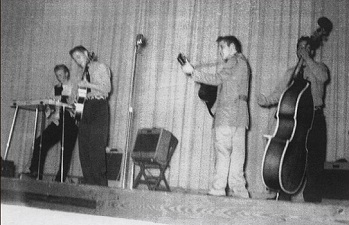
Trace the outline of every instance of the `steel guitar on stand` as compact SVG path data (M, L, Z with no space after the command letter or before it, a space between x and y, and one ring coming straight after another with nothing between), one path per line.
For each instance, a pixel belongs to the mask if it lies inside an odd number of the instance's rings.
M29 101L22 100L18 100L14 101L11 107L14 107L15 109L8 140L4 157L5 162L9 154L10 145L11 141L14 130L14 128L18 113L19 109L35 111L35 119L33 132L33 136L32 151L33 151L37 128L39 115L39 111L44 111L47 106L61 107L63 108L63 112L67 109L73 109L73 106L53 99L41 99L37 100L27 100ZM63 182L63 163L64 141L64 115L63 117L62 141L61 148L61 182ZM45 113L42 113L41 133L43 132L45 125ZM42 144L40 144L40 151L39 155L41 155L41 148ZM40 157L39 158L39 165L40 165ZM40 166L37 169L40 170ZM42 139L39 141L42 142ZM40 174L40 171L37 173ZM39 175L38 178L39 180Z

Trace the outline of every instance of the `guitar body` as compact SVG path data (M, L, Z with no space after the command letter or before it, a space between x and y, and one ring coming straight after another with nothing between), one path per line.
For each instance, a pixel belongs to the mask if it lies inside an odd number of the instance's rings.
M78 91L77 102L73 105L75 105L75 118L77 122L81 121L83 114L84 104L87 97L87 88L79 88Z
M217 96L217 91L218 87L213 85L209 85L201 83L200 84L200 88L198 92L198 94L199 98L205 102L211 116L213 117L213 113L211 112L211 108L212 108L216 100Z
M288 194L293 194L297 192L301 186L304 180L307 162L307 137L312 125L314 115L312 94L311 96L310 82L303 79L295 79L291 85L287 88L281 96L278 106L277 113L277 125L273 135L269 137L263 158L262 169L262 176L264 184L271 190L282 191Z
M214 85L211 85L200 83L200 90L199 88L198 94L199 98L205 102L209 112L212 117L214 116L212 112L211 113L211 108L212 108L216 100L217 96L217 91L218 87ZM187 62L187 58L181 53L180 53L177 58L178 62L183 66Z

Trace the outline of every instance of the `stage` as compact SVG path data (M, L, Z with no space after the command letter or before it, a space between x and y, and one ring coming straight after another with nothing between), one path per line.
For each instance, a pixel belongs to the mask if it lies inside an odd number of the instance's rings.
M2 220L2 224L21 224L14 221L10 223L7 219L26 221L40 218L40 221L45 220L52 225L52 221L60 220L61 215L67 215L74 220L74 224L80 224L79 222L87 221L120 219L118 224L150 224L154 223L167 224L295 224L317 225L322 224L349 224L349 201L324 201L320 204L316 204L300 202L287 202L258 199L244 199L209 196L202 194L141 190L136 189L130 190L115 188L52 182L45 181L25 180L1 177L1 184ZM43 219L38 215L46 215ZM20 212L33 212L20 214ZM9 211L13 216L8 216ZM88 219L90 215L94 219Z

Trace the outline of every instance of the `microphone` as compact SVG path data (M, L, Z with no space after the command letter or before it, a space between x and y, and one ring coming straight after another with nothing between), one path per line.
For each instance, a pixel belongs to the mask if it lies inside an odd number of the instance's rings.
M144 45L145 45L145 39L143 35L141 34L137 34L136 39L136 44L137 46Z

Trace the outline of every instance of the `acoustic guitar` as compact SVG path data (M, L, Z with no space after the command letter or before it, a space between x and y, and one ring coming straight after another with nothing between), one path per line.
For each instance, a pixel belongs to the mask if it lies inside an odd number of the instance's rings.
M75 104L74 102L75 108L75 119L77 122L81 121L83 114L84 105L87 97L88 88L84 87L79 87L78 89L77 100ZM83 80L85 79L87 74L88 74L88 67L86 64L83 75L81 80Z
M198 95L200 99L204 101L211 116L214 117L214 115L211 110L215 102L217 97L217 93L218 87L214 85L210 85L202 83L198 83L200 84L200 88L198 92ZM181 53L180 53L177 58L178 62L183 66L187 61L187 58Z

